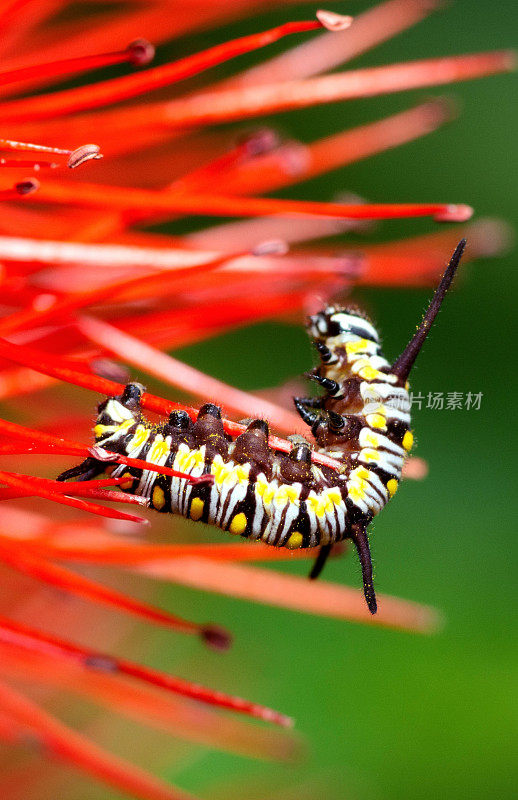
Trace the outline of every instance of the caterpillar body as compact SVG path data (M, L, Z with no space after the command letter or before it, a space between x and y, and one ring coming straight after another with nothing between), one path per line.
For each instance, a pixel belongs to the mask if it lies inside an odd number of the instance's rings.
M361 563L365 598L372 614L376 609L367 527L397 490L404 461L413 444L407 377L450 285L466 244L463 239L456 249L419 328L403 353L392 365L383 357L377 332L370 321L358 310L331 306L309 319L308 329L322 361L308 376L320 385L326 394L318 398L294 398L295 405L302 419L310 426L317 450L341 461L341 471L312 463L312 447L301 436L293 436L289 455L270 447L268 423L260 418L250 421L245 432L233 439L225 433L220 409L210 402L202 406L194 423L185 411L173 411L164 424L152 425L143 418L139 405L143 389L137 382L128 384L121 395L108 398L100 404L94 431L96 443L104 449L167 467L192 476L214 475L214 482L194 484L185 479L117 464L111 475L126 478L121 490L146 497L151 507L162 513L172 513L214 525L233 534L290 549L321 547L310 577L317 577L334 542L350 538L356 546ZM90 457L84 463L61 474L58 479L78 478L89 479L105 471L103 463Z

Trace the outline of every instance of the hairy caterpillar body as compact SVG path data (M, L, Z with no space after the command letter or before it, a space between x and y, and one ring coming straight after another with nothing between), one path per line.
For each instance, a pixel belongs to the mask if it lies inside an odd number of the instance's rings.
M185 411L173 411L164 424L152 425L141 416L140 400L143 389L138 383L129 383L121 395L109 398L100 404L94 432L96 443L107 450L168 467L193 476L214 475L213 484L193 484L184 479L117 464L111 475L126 478L121 490L146 497L151 507L160 512L179 514L192 520L206 522L234 534L276 546L294 549L320 546L321 550L310 577L317 577L334 542L352 539L361 561L365 599L372 614L376 609L367 527L397 490L404 461L413 444L407 377L450 285L466 244L463 239L456 249L419 328L402 355L391 365L382 355L378 335L371 322L358 310L330 306L310 319L308 327L322 363L307 376L320 384L326 394L318 398L294 398L296 409L311 429L318 450L342 462L341 471L312 463L310 444L299 436L292 437L292 449L289 455L271 448L268 441L269 429L264 419L251 420L245 432L233 439L225 433L220 409L210 402L201 407L194 423ZM87 480L106 470L104 464L91 458L60 476L61 480L79 476Z

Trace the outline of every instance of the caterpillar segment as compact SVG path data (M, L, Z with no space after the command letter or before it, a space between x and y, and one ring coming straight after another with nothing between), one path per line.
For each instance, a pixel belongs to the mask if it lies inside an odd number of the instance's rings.
M214 482L193 484L184 478L168 476L119 464L111 471L112 476L126 478L120 489L147 498L150 506L162 513L172 513L216 526L232 534L291 549L321 547L310 576L315 579L322 569L334 543L350 538L355 545L361 563L365 599L372 614L377 608L367 527L398 489L404 462L413 445L407 377L457 269L466 242L462 240L456 249L422 321L406 349L392 366L383 356L378 335L371 321L358 309L330 306L309 319L308 329L320 358L320 364L307 375L325 392L321 397L294 398L295 406L303 421L310 427L318 451L341 461L341 471L311 463L311 445L298 435L291 437L293 447L288 455L269 447L269 429L266 420L252 419L243 433L234 439L225 433L220 408L210 402L202 406L194 423L184 411L173 411L164 424L152 425L143 418L139 404L144 387L137 383L128 384L121 395L108 398L99 406L94 432L96 443L106 450L168 467L191 476L214 475ZM92 458L61 474L58 479L89 479L105 471L105 464Z

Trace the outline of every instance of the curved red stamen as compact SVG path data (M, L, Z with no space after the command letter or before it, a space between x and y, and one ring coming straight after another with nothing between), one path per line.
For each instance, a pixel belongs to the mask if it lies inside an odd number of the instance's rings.
M74 645L68 642L4 618L0 618L0 640L31 651L39 652L59 658L68 658L89 669L103 671L111 671L130 676L149 684L208 704L225 708L286 727L291 727L293 722L290 718L263 706L220 692L212 690L202 686L135 663Z
M75 89L66 90L46 95L8 102L0 104L0 113L12 115L18 122L57 117L122 101L186 79L235 57L266 46L288 35L315 30L324 27L318 20L289 22L257 34L253 34L229 41L172 63L150 69L145 72L122 77Z

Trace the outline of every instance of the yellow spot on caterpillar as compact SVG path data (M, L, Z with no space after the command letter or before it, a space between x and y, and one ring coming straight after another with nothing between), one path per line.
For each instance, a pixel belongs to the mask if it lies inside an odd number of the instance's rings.
M129 489L132 487L134 478L131 474L126 472L121 476L124 480L124 482L120 484L119 484L121 489Z
M365 481L361 481L348 486L348 491L350 499L355 500L364 500L366 495L365 486Z
M204 502L199 498L194 498L191 503L190 510L190 518L195 521L198 521L202 517L204 509Z
M274 498L274 502L279 506L287 502L293 503L298 501L299 497L299 491L291 486L292 485L283 484L276 490Z
M407 431L404 436L403 439L402 443L403 447L407 452L411 450L413 445L414 439L413 435L411 431Z
M366 416L366 420L368 425L373 428L386 429L386 419L381 414L373 413L375 414L370 414Z
M348 356L354 355L367 349L369 345L368 341L363 338L357 341L346 342L345 346L346 352Z
M215 478L216 485L220 488L223 481L225 477L227 468L223 461L222 462L221 456L217 455L214 459L211 466L211 471Z
M366 380L374 380L380 376L380 372L369 365L364 367L360 369L358 373L360 377Z
M268 484L263 493L263 503L266 508L270 506L272 501L275 494L276 488Z
M362 480L368 480L370 476L370 472L364 467L360 466L355 470L354 475L356 477Z
M340 505L342 501L342 496L339 489L337 488L333 488L328 491L328 497L331 502L335 505Z
M365 442L369 445L374 448L377 448L379 443L378 437L375 433L367 431L365 435Z
M163 457L168 455L170 449L168 445L165 441L156 441L152 446L149 454L147 458L148 461L158 461Z
M325 517L326 511L332 511L332 504L327 495L322 495L308 496L306 503L315 514L315 515L321 519Z
M302 547L303 541L303 535L298 531L293 531L286 543L286 547L290 549L297 549Z
M94 428L94 432L95 438L100 438L107 433L111 433L117 430L117 426L108 426L100 424L96 424Z
M307 504L314 513L318 513L317 512L319 505L319 500L317 496L315 495L309 495L306 501Z
M235 474L239 482L243 482L247 483L251 467L250 463L246 463L242 465L238 465L235 469Z
M326 490L322 496L322 502L325 513L331 513L333 510L333 502L330 496L329 490Z
M236 535L240 535L244 533L247 525L247 520L245 514L241 512L235 516L232 520L229 528L229 532Z
M199 467L203 466L205 461L205 449L198 449L193 451L192 450L192 454L194 462L194 466Z
M128 449L133 449L142 446L147 440L150 434L150 430L145 428L143 425L139 425L136 430L128 446Z
M153 490L152 497L152 502L155 509L160 510L164 507L165 503L165 497L163 489L159 486L155 486Z
M268 483L263 479L259 477L256 482L255 489L256 494L260 497L262 497L268 485Z
M398 488L398 481L395 479L390 479L387 483L387 489L389 493L390 497L393 497L396 492Z

